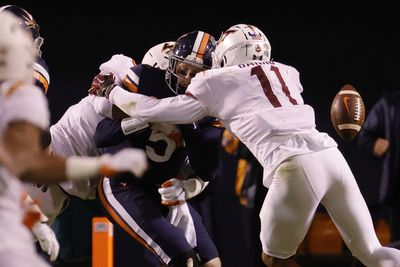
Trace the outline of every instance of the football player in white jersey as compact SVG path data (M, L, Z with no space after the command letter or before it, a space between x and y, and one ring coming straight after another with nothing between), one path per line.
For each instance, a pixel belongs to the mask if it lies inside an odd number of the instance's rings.
M77 104L70 106L58 122L50 127L51 141L50 151L54 154L60 156L98 156L102 153L96 146L93 137L98 122L106 117L111 118L116 115L116 108L114 105L114 115L112 104L104 98L90 95L80 100ZM43 213L41 221L51 224L56 217L66 206L65 204L70 195L78 197L82 199L95 199L98 181L98 176L75 181L67 181L56 184L50 184L45 186L43 192L36 187L27 185L25 189L34 199L40 203L40 207ZM92 87L102 82L106 74L111 72L115 74L117 80L123 80L130 68L135 65L134 60L129 57L119 54L113 56L111 60L101 65L100 70L100 74L94 79ZM161 49L150 49L154 53L145 61L149 64L154 64L165 65L162 59ZM39 224L49 239L54 241L52 232L44 230L45 224ZM55 251L50 248L44 249L50 254L52 259L56 258ZM171 42L161 44L166 48L171 47Z
M0 13L5 12L9 12L16 16L19 20L20 25L22 26L32 34L36 55L36 60L33 67L34 69L33 75L35 79L35 84L41 88L47 93L49 84L50 82L49 71L46 63L42 57L41 47L43 43L44 39L40 34L39 29L40 27L32 15L24 9L15 5L6 5L0 7ZM40 222L36 223L32 229L35 236L38 239L42 249L50 255L50 258L55 259L58 249L58 243L54 234L48 225L42 222L49 222L48 219L42 212ZM27 193L24 203L26 207L27 211L32 210L40 211L39 207L36 203L37 196L42 196L41 190L33 184L23 184ZM45 195L51 199L51 202L46 198L41 200L41 206L48 210L55 206L62 206L62 198L56 197L63 194L60 189L59 192L55 191L54 193ZM44 131L42 136L43 143L48 143L50 139L50 135L48 131ZM52 199L59 199L58 203Z
M89 95L70 107L63 115L58 122L50 127L51 141L51 150L53 154L63 156L70 156L74 155L85 156L99 156L101 153L94 142L93 137L98 122L106 117L111 118L122 115L107 99L93 95ZM30 189L30 193L40 201L43 212L49 218L50 222L60 213L64 202L69 197L64 192L82 199L94 199L96 195L98 177L92 177L91 179L75 181L68 181L57 184L48 185L49 193L34 193ZM121 54L117 54L100 66L100 74L96 76L92 83L93 88L103 83L109 73L113 73L117 81L122 81L128 73L131 67L135 65L135 61L131 58ZM165 65L158 47L150 49L154 54L146 56L146 64ZM170 47L172 42L167 42L159 45Z
M231 27L221 35L214 54L214 64L216 68L199 74L193 79L185 94L171 98L157 99L130 93L117 86L112 89L108 96L110 100L128 114L144 121L178 123L190 123L208 115L219 118L226 128L236 136L252 151L264 168L263 183L269 190L260 213L261 225L260 236L263 248L263 262L269 266L299 266L292 257L306 234L319 204L324 205L353 255L367 266L382 267L400 266L400 251L392 248L382 247L376 236L369 211L348 164L338 149L335 141L326 134L316 130L313 108L303 102L301 95L303 88L300 82L299 73L295 68L270 60L271 47L266 35L255 26L240 24Z
M33 65L36 54L30 33L20 26L19 21L12 13L5 11L0 13L0 68L0 139L1 151L0 181L2 185L0 191L0 266L47 266L35 253L31 236L26 228L22 223L23 217L21 203L23 196L22 184L14 174L24 181L37 182L50 182L63 181L67 179L80 179L101 173L107 174L129 171L141 175L145 170L147 166L145 155L142 151L134 150L126 150L122 153L113 156L107 155L95 158L81 157L71 157L66 159L49 155L43 151L40 145L41 132L49 126L49 113L46 99L42 91L33 84ZM125 160L129 158L134 160Z
M40 188L32 184L24 184L25 191L28 193L25 202L27 210L33 209L39 212L41 210L40 220L32 228L34 234L39 241L41 248L50 255L50 259L53 260L57 257L58 251L58 244L55 235L48 225L52 223L55 218L65 206L68 195L64 192L86 199L94 198L96 183L96 178L76 181L67 181L59 184L61 185L53 184L46 185ZM97 156L101 154L96 151L96 146L89 146L93 143L87 135L93 127L95 129L97 122L95 117L101 117L91 110L93 105L101 109L106 113L110 109L111 105L107 105L108 101L100 98L95 104L93 95L82 100L78 105L70 108L70 112L66 113L56 126L52 127L53 137L53 154L61 156ZM38 24L34 18L27 10L15 5L5 5L0 8L0 13L5 12L10 12L20 19L19 23L32 34L36 55L36 60L33 74L36 85L42 88L45 93L47 93L50 80L47 66L42 57L41 47L43 43L44 39L40 34ZM46 130L43 135L43 143L47 146L50 141L50 133ZM82 112L86 110L88 115L80 119L81 115L75 112ZM70 125L79 125L84 129L79 131L80 127L73 127ZM83 137L82 140L77 140L77 136ZM74 124L74 121L80 121L80 124ZM60 143L63 143L63 149L60 148ZM72 135L67 133L72 131Z

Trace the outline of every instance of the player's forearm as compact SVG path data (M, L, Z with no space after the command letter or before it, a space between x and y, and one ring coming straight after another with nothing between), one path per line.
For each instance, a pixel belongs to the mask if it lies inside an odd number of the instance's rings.
M19 176L21 180L31 182L41 182L45 183L50 182L58 182L67 180L66 175L66 163L64 159L46 154L46 155L42 154L42 155L33 156L20 161L18 162L22 162L20 167L22 168L21 174Z
M101 166L100 161L98 157L71 157L64 159L53 155L49 155L42 155L25 160L23 166L23 170L20 175L20 179L24 181L45 183L58 182L70 180L82 179L95 176L99 174Z
M115 87L111 93L110 92L109 100L130 116L134 116L146 122L161 122L175 124L186 124L195 122L207 115L207 114L200 102L193 98L185 95L180 95L176 97L171 97L162 99L158 99L138 94L131 93L119 87Z

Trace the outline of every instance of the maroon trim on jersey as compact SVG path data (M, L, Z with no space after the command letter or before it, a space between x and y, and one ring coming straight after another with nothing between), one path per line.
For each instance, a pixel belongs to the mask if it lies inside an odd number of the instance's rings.
M189 92L185 92L185 96L186 95L195 99L198 100L196 97Z

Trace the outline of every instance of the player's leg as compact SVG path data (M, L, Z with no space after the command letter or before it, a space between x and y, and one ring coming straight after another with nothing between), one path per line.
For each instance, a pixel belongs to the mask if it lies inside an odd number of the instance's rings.
M220 267L221 265L217 249L215 245L209 235L207 230L202 221L202 217L197 213L197 211L188 204L189 210L192 217L196 233L197 247L195 250L197 252L198 256L200 262L203 267Z
M198 261L193 249L187 241L182 231L171 224L166 218L162 210L160 197L155 187L146 185L139 181L135 181L128 179L124 182L120 182L115 179L108 179L106 178L101 180L99 188L99 196L108 216L117 227L121 227L125 232L153 253L158 256L161 262L176 267L186 267L187 261L192 262L194 267L199 265Z
M356 181L347 163L340 152L336 149L330 149L320 156L320 160L325 160L325 165L329 174L333 176L332 184L321 202L326 208L331 217L353 255L358 258L361 262L367 266L400 266L400 251L392 248L382 247L376 235L370 213L363 197L359 189ZM336 162L333 166L331 162Z
M33 240L32 235L28 230L25 225L22 224L20 214L17 210L13 210L11 205L8 210L3 210L0 214L0 266L15 267L27 266L50 267L44 261L36 252Z
M44 267L51 267L46 262L37 255L35 253L33 249L28 251L25 250L21 248L13 248L15 249L5 250L0 250L0 266L15 267L27 266Z
M263 249L263 260L266 265L270 267L281 266L298 266L292 258L310 226L320 199L315 193L308 180L307 173L303 164L307 162L311 161L310 165L313 165L309 154L301 156L293 157L280 164L275 173L264 202L263 206L260 212L261 230L260 236Z

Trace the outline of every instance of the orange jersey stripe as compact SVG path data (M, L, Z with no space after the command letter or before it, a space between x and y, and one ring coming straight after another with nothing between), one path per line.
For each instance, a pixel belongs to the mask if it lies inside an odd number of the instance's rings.
M6 97L9 97L11 95L21 87L19 86L23 83L20 81L18 81L14 83L8 90L5 94Z

